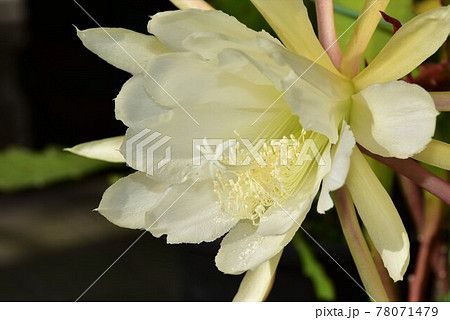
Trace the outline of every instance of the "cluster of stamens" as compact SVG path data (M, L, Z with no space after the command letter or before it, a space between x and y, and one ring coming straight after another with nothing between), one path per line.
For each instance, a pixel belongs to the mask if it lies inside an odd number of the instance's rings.
M302 158L306 156L302 149L306 136L311 137L310 132L302 131L298 138L293 135L289 138L285 137L273 143L273 141L264 144L258 152L264 160L264 164L253 162L244 166L229 166L227 160L223 160L224 168L217 171L214 190L218 196L218 201L223 211L238 219L250 219L254 224L258 224L261 217L267 214L267 210L273 206L279 206L287 199L295 195L301 188L309 171L314 168L314 161L303 162ZM247 151L237 145L237 164L241 163L250 156Z

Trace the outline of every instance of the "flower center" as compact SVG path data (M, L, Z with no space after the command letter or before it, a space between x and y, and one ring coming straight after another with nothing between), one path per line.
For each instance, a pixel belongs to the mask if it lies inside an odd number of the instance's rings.
M266 139L257 152L242 147L237 145L236 159L232 162L238 166L230 165L230 159L223 161L224 168L217 171L214 186L214 190L218 196L218 201L222 210L234 217L241 219L250 219L255 225L259 223L261 217L268 214L267 210L271 207L280 205L289 198L301 191L309 182L308 176L317 169L318 165L324 165L321 156L328 142L326 136L310 131L305 131L300 127L296 135L291 134L289 138L285 136L281 139ZM254 157L252 162L247 164L249 157ZM298 128L298 120L295 116Z

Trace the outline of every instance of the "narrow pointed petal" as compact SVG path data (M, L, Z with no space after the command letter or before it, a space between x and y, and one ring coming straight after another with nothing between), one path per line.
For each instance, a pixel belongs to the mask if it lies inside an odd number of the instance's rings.
M111 162L124 163L125 159L119 151L120 147L124 140L124 136L118 136L84 143L77 145L71 148L66 148L65 150L84 157L106 161Z
M238 291L233 300L233 302L260 302L265 300L269 294L273 284L276 272L277 266L282 254L281 250L277 255L262 264L253 271L247 271L241 283Z
M438 111L450 111L450 92L430 92L430 94L432 97L435 103L436 107Z
M308 16L307 10L303 2L299 0L269 1L265 0L251 0L251 1L277 34L287 48L300 55L312 61L320 60L316 62L333 72L338 73L336 69L315 35L314 30Z
M366 0L359 16L359 19L356 23L355 28L347 46L341 65L341 71L348 76L355 76L358 72L362 56L381 18L380 11L384 11L389 3L389 0Z
M222 240L221 247L215 259L217 268L223 272L229 274L240 274L248 270L254 270L263 263L277 255L292 239L298 228L298 224L293 227L284 235L270 236L261 236L256 232L256 228L250 221L242 220L235 226L231 230Z
M319 213L323 213L333 207L333 201L329 193L338 189L344 185L350 165L350 159L355 143L355 139L347 123L344 121L341 131L340 138L338 144L333 147L334 151L332 157L332 163L330 172L325 177L322 183L322 187L317 206L317 210Z
M430 141L434 133L438 113L430 95L420 86L400 81L394 81L383 84L374 84L353 96L353 105L351 111L350 125L357 141L369 151L385 157L407 158L422 151Z
M77 34L80 39L87 48L109 63L118 68L133 74L143 73L147 62L157 55L169 52L169 50L155 37L120 28L94 28L81 31L77 29Z
M446 170L450 170L450 144L440 141L436 140L432 140L422 152L413 156L414 159L436 167L438 167Z
M375 83L384 83L399 79L408 74L439 49L449 35L450 27L450 6L430 10L412 19L396 32L390 40L369 66L360 73L354 78L354 82L356 90L361 90Z
M391 278L395 281L402 280L409 263L409 239L400 217L389 195L383 187L375 175L359 150L355 148L352 155L350 169L346 183L359 214L373 242L375 247L380 254L384 264Z
M188 9L192 8L206 10L214 10L214 8L204 0L170 0L174 5L180 9Z

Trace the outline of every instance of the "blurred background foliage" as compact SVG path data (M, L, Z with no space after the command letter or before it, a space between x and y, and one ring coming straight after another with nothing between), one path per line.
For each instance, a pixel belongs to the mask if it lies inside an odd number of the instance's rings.
M0 294L0 300L73 300L141 233L115 227L97 214L91 214L107 186L130 171L124 166L75 156L61 150L79 143L122 134L126 128L114 118L113 99L127 78L127 74L101 61L82 46L75 34L72 23L81 29L97 26L71 1L49 2L0 0L0 36L0 105L3 116L0 120L0 280L3 284ZM197 246L167 246L163 240L146 236L128 255L122 265L114 267L84 299L93 300L231 300L241 278L222 275L214 266L213 258L219 242ZM269 300L344 300L367 301L366 297L305 234L298 234L283 256L274 288ZM167 1L79 1L104 27L118 26L145 33L148 16L160 11L176 9ZM341 232L335 211L323 215L311 212L303 225L351 274L357 275ZM276 36L249 1L237 0L210 0L213 6L228 13L255 30L263 29ZM353 28L345 32L358 16L364 0L335 0L336 26L340 44L344 51ZM369 159L377 175L392 196L408 230L415 230L402 198L397 179L391 169ZM417 14L440 5L439 0L393 0L385 12L404 23ZM392 25L382 20L363 58L369 64L392 35ZM449 115L439 115L436 135L438 139L449 142ZM431 58L427 63L436 64L449 58L448 47ZM305 0L312 21L316 22L314 0ZM449 74L436 89L450 90ZM413 261L417 244L411 231ZM417 69L412 76L418 79L425 70ZM406 280L398 288L404 295L407 285ZM440 176L446 173L433 168ZM430 290L429 298L437 298Z

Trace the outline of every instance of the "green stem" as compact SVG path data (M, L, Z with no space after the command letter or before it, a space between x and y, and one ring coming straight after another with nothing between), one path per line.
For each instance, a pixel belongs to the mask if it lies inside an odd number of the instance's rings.
M376 266L372 258L371 254L361 230L356 214L353 202L347 188L345 186L340 189L335 191L333 194L335 204L344 235L349 248L364 286L369 296L377 302L382 302L389 301L387 294L382 282Z

